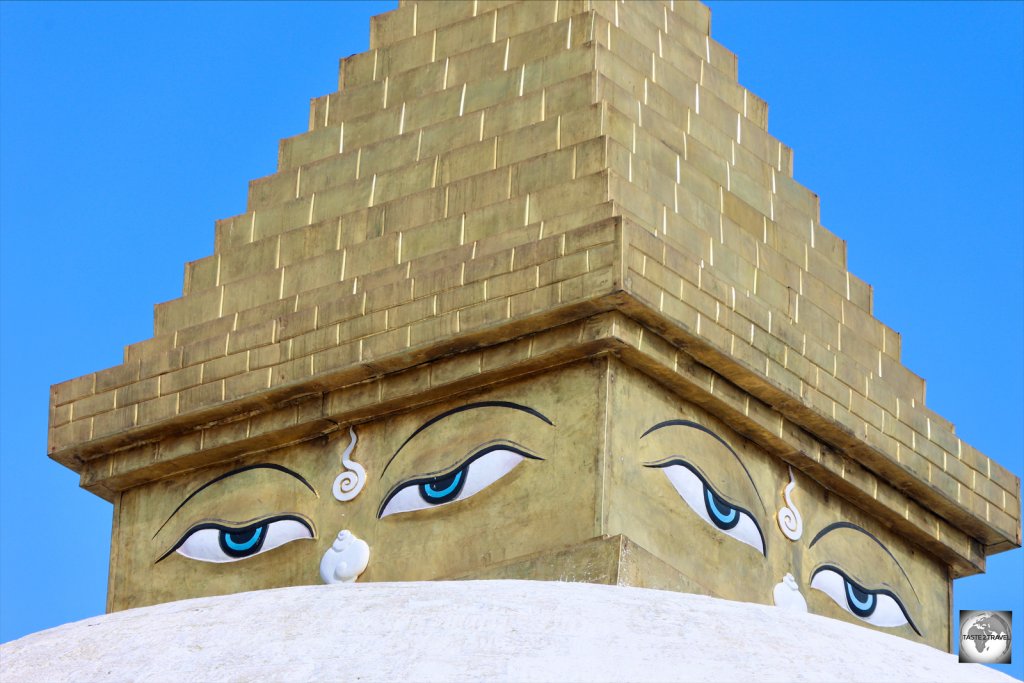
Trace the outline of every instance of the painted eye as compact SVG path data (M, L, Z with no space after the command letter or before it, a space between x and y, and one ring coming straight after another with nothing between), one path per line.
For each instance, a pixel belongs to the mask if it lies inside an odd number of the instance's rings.
M895 594L886 589L868 589L854 581L836 566L824 565L814 571L812 575L810 585L826 594L843 609L866 622L879 627L897 627L908 623L920 636L920 632L910 618L903 604Z
M663 469L667 477L685 503L703 520L726 534L756 549L760 554L765 554L765 544L763 534L752 514L740 506L730 503L721 496L709 485L704 477L695 467L680 459L673 459L662 463L648 464L647 467Z
M489 446L475 453L456 469L443 474L411 480L400 485L385 499L380 508L378 518L400 513L431 508L469 498L503 477L525 459L543 460L513 446L504 443Z
M173 548L156 561L162 560L175 551L188 558L205 562L222 563L238 561L273 549L296 540L314 538L312 528L306 521L296 516L284 515L261 520L242 527L234 527L214 522L201 523L188 530Z

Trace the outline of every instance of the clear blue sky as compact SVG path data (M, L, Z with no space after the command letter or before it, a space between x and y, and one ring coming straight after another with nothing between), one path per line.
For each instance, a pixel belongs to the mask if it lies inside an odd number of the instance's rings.
M212 253L213 220L244 211L247 181L274 172L278 140L305 130L309 98L335 89L338 58L367 48L369 15L390 9L390 3L145 3L0 3L0 220L2 224L0 375L0 641L103 612L111 506L77 488L77 477L45 457L48 385L119 363L123 346L152 336L152 304L180 296L184 263ZM740 57L740 82L770 102L770 132L795 149L796 178L822 197L823 224L849 242L850 270L875 287L875 315L903 335L904 362L928 381L928 405L957 424L959 435L1020 475L1022 470L1024 264L1024 123L1024 4L714 3L712 34ZM1024 551L991 557L989 574L956 582L955 609L1015 609L1018 621L1014 675L1024 672Z

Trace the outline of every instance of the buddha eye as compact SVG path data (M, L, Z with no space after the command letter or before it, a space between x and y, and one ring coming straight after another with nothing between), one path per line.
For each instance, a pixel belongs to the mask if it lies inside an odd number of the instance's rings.
M645 465L646 467L662 469L671 483L685 503L703 520L727 535L752 547L763 555L765 554L765 545L763 533L751 513L745 509L728 501L717 493L708 483L704 476L693 466L687 462L676 457L665 462Z
M505 442L488 446L476 452L455 469L445 473L411 480L400 484L386 497L379 510L378 518L400 513L440 506L469 498L503 477L525 459L543 460Z
M236 527L216 522L204 522L190 528L173 547L156 561L160 562L174 552L195 560L217 563L233 562L257 555L296 540L313 538L314 534L309 523L297 516L291 515L282 515L260 520L240 527Z
M826 594L843 609L869 624L881 627L897 627L908 623L920 636L920 632L913 622L899 598L892 592L886 589L868 589L854 581L844 572L837 567L830 565L823 565L813 572L810 585Z

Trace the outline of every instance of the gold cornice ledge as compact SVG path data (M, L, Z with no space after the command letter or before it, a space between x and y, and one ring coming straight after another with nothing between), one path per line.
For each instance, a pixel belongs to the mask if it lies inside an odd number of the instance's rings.
M109 500L131 486L242 455L277 448L332 432L341 424L355 423L588 357L613 355L704 407L745 436L858 505L870 509L892 528L952 565L955 577L984 571L986 555L1015 546L1016 541L956 507L955 503L905 472L849 430L814 413L813 409L785 395L775 410L762 400L780 396L780 388L683 330L636 297L618 289L515 322L496 325L447 343L434 343L194 413L157 425L135 428L52 455L81 474L81 486Z

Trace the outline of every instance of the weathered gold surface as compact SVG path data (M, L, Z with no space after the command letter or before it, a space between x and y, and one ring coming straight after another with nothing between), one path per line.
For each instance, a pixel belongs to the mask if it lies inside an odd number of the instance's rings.
M789 475L786 466L700 408L682 400L640 372L605 356L357 426L358 444L352 457L369 471L366 487L352 502L336 501L329 488L342 467L338 456L349 440L345 429L326 437L130 489L119 500L109 607L119 609L187 597L319 582L318 561L340 529L350 529L371 546L371 561L360 581L428 580L446 578L535 578L595 581L699 592L733 599L772 604L773 587L792 572L812 611L859 622L810 584L812 572L825 563L840 567L863 587L892 589L924 634L919 638L908 625L890 630L944 648L947 641L949 583L944 565L799 472L793 500L804 521L804 535L795 542L784 537L774 522ZM489 444L510 444L544 460L526 459L477 494L446 505L377 518L382 505L396 486L436 473L454 471ZM298 515L311 522L317 538L298 540L254 556L225 563L202 562L175 553L156 561L198 525L213 520L230 527L280 514ZM702 471L717 494L751 513L765 540L764 554L703 521L672 487L662 470L644 465L679 455ZM687 427L670 426L640 438L651 426L666 420L689 420L714 431L734 449L742 465L714 437ZM201 488L223 473L262 462L284 466L306 478L316 493L289 475L270 469L247 470ZM810 549L812 537L833 522L852 522L878 538L877 543L858 531L838 528ZM492 404L500 400L537 411L553 423L519 409ZM475 406L434 422L430 420L456 407Z
M919 627L925 623L924 639L936 647L947 647L949 583L944 565L879 524L874 518L797 472L793 501L803 520L803 536L794 542L784 536L775 520L779 509L787 504L781 493L790 480L787 466L704 410L677 397L634 369L613 361L608 376L611 435L609 446L606 515L603 532L624 535L718 597L771 604L772 589L789 572L796 578L812 612L859 622L818 590L807 589L812 572L825 563L840 567L865 588L889 588L899 596ZM679 456L702 472L719 495L751 512L764 535L765 555L705 522L681 499L662 470L642 465ZM875 542L858 531L842 528L827 534L811 548L813 537L833 522L851 522L874 534L892 551L892 557ZM736 458L712 436L686 426L668 426L640 438L648 429L666 420L688 420L712 430L733 448ZM899 628L908 637L917 638L908 625Z
M362 581L424 580L462 575L524 556L561 548L598 535L597 502L601 480L597 473L603 446L603 432L593 428L603 421L604 403L600 400L604 363L578 365L531 380L357 426L358 445L352 457L369 472L366 487L353 501L341 503L332 496L331 484L342 469L339 455L349 440L346 429L318 440L131 489L120 498L109 606L116 609L194 596L320 582L317 568L321 556L339 530L349 529L369 543L373 556ZM497 440L514 445L544 460L523 460L506 477L464 501L432 509L376 518L382 501L397 483L456 468L486 445ZM238 523L282 513L301 514L315 525L318 541L301 540L236 563L216 564L196 561L174 554L156 563L189 529L207 519ZM488 406L453 414L415 436L385 471L385 465L409 436L430 419L457 405L499 399L525 405L547 416L555 426L520 410ZM304 476L316 490L316 496L288 474L267 470L252 470L229 477L201 492L157 531L176 507L204 483L236 467L265 462L283 465Z
M667 590L708 595L708 590L633 542L627 536L598 537L558 551L546 552L487 568L454 578L461 579L522 579L600 583Z

